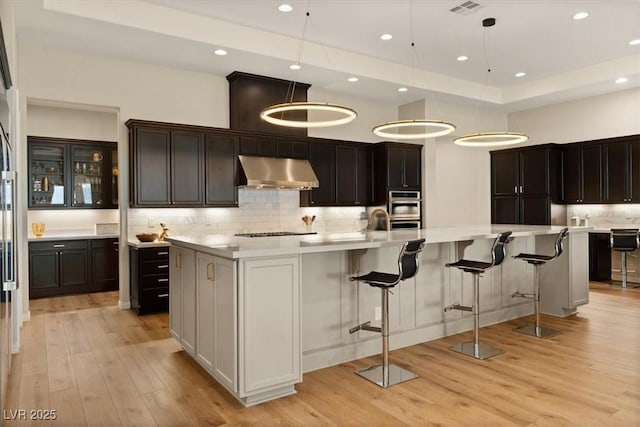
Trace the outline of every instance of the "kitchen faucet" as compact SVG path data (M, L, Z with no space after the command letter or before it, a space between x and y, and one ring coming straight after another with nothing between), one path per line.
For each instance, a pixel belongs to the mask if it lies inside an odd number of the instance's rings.
M381 213L385 218L386 225L386 229L387 231L391 230L390 217L388 213L385 209L379 208L373 210L370 214L368 224L368 228L370 228L373 223L374 217Z

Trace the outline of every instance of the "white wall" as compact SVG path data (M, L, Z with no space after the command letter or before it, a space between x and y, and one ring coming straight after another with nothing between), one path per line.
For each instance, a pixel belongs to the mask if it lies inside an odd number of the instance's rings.
M27 108L26 127L28 136L39 136L106 141L118 141L118 129L117 116L116 112L95 111L84 109L79 104L76 109L65 106L41 105L28 104Z
M636 134L640 134L640 88L606 94L513 113L509 115L509 123L511 127L516 126L526 132L531 139L526 144L565 143Z
M452 134L423 142L423 191L424 223L429 227L466 224L480 224L490 222L490 158L488 149L456 146L452 141L455 137L470 133L507 130L507 115L500 110L483 107L472 107L442 102L424 100L399 107L399 118L404 119L414 119L422 117L429 119L447 121L456 125L456 130Z

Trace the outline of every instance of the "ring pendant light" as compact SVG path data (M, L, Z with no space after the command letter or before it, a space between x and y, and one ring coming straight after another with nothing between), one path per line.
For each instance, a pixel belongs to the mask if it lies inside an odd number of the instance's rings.
M373 128L372 132L379 137L403 140L420 139L432 138L447 135L451 133L456 129L455 125L448 122L438 120L418 119L412 120L398 120L386 122ZM409 28L411 41L412 67L415 72L415 64L417 55L415 49L412 18L413 14L413 4L410 0L409 7ZM398 132L387 132L390 130L395 130Z
M293 102L295 87L295 80L291 93L291 100L288 102L272 105L263 109L260 114L261 119L272 124L285 127L302 128L315 128L336 126L346 124L354 120L357 116L357 112L351 108L335 104L312 102ZM285 118L284 113L293 111L323 111L337 114L339 118L326 120L307 120L301 120L289 118ZM309 19L310 13L306 12L305 20L301 43L296 64L300 64L301 55ZM280 113L279 117L275 116Z
M430 120L400 120L396 121L390 121L372 128L373 133L378 136L383 138L404 139L422 139L447 135L455 130L455 126L449 122ZM391 129L399 130L403 128L414 128L421 129L414 132L401 133L391 132L386 132Z
M260 114L261 118L267 122L275 125L300 128L315 128L336 126L349 123L357 117L356 111L347 107L333 104L308 102L290 102L270 106L262 110ZM310 111L312 110L333 112L343 116L336 119L330 120L307 121L278 118L273 115L290 111Z
M528 136L522 133L514 132L487 132L483 133L470 134L454 139L454 143L458 145L472 147L479 147L502 146L519 144L528 140Z
M472 147L491 147L513 145L525 142L529 139L527 135L517 132L484 132L478 133L468 134L454 139L454 143L461 146ZM496 21L495 18L485 18L482 22L483 27L486 28L494 26ZM485 56L489 73L492 71L487 57ZM486 43L486 38L484 38L482 43ZM488 75L487 73L487 84L488 82ZM485 47L485 55L487 55Z

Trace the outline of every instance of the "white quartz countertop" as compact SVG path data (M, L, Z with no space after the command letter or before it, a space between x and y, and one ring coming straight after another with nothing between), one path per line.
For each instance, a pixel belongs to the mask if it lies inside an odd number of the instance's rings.
M119 234L96 234L95 231L89 230L45 230L44 235L37 237L31 233L29 233L28 241L30 242L66 240L75 240L98 239L120 238Z
M484 225L440 227L417 230L370 231L364 232L320 233L316 235L265 237L255 238L208 234L176 236L166 237L173 244L209 253L220 257L233 259L285 255L363 249L390 246L400 246L404 241L425 238L426 244L494 238L501 232L512 231L512 237L518 237L545 234L555 234L565 227L559 226L494 225ZM592 227L569 227L570 232L590 232Z
M140 248L163 247L167 247L172 245L167 241L140 242L137 238L133 238L128 240L128 246L136 248Z

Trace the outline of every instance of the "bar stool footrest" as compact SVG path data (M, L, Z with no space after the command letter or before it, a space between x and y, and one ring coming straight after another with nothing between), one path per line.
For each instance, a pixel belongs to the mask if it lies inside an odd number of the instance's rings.
M450 350L478 359L482 360L490 358L500 354L504 353L504 350L483 343L479 343L477 350L475 347L474 342L470 341L462 343L450 347Z
M514 328L513 331L533 336L540 338L547 338L555 336L563 333L560 331L540 326L536 328L535 324L528 324L517 328Z
M383 365L377 365L366 368L356 372L360 376L384 388L407 381L417 378L417 375L394 364L390 364L388 367L388 383L385 387L383 380Z

